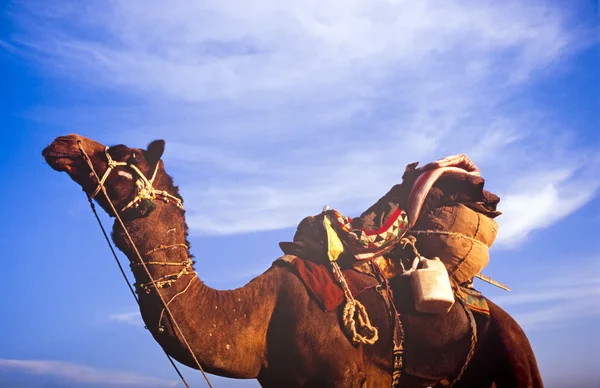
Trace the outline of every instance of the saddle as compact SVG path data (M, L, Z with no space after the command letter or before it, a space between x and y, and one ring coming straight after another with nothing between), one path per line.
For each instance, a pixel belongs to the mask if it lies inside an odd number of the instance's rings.
M292 266L323 310L330 312L346 300L347 304L343 311L343 321L347 324L348 308L357 303L353 297L374 286L382 292L393 330L392 388L399 385L404 349L404 334L401 321L387 280L405 271L405 259L419 257L439 257L446 267L452 283L455 297L465 308L473 326L473 312L489 315L489 309L482 294L472 288L472 280L489 262L488 249L496 238L497 226L494 218L501 214L496 208L500 198L484 189L484 179L479 176L479 170L464 154L444 158L417 169L418 162L407 165L400 184L395 185L381 198L358 217L353 219L327 207L320 214L306 217L299 223L292 242L280 242L280 247L286 256L279 260ZM376 329L371 328L363 305L363 310L356 320L364 324L372 335L368 341L358 340L356 329L350 336L355 343L371 344L377 340ZM360 280L360 272L368 275L378 282ZM354 306L349 316L354 320Z

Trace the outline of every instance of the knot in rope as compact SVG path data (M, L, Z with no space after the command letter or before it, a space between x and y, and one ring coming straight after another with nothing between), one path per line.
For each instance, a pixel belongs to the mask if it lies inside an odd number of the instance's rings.
M344 246L337 233L333 228L329 216L326 215L323 220L323 225L327 234L327 242L328 256L334 276L342 289L346 300L346 303L342 313L343 323L343 327L350 336L353 343L358 344L364 344L373 345L378 339L378 329L371 325L366 309L361 303L354 298L337 262L338 257L344 252Z
M336 262L331 262L332 267L334 274L344 293L346 301L342 314L343 326L346 331L350 336L353 343L360 344L372 345L379 339L378 334L378 329L371 324L368 314L364 305L354 298L342 273L339 266Z
M344 328L350 333L352 341L355 343L360 343L368 345L373 345L379 339L377 328L371 325L366 309L360 302L355 299L347 302L344 308L342 317L344 324Z

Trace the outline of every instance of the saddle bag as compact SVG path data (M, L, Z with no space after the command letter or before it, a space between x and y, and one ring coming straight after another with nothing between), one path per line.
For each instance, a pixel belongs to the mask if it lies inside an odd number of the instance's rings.
M456 203L451 205L445 206L422 212L410 233L416 237L416 247L422 256L429 257L437 256L444 264L453 283L462 284L469 281L486 267L489 261L489 249L495 240L498 230L498 225L495 220L461 203Z

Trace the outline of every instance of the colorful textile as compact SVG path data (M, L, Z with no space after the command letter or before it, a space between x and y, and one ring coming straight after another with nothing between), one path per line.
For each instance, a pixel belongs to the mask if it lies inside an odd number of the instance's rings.
M352 218L343 216L337 210L330 210L326 212L333 218L337 220L337 232L341 239L345 241L350 247L352 253L357 260L365 260L380 256L390 251L399 240L403 237L407 230L408 226L408 219L405 211L399 208L393 212L381 226L381 227L375 230L357 229L352 229Z
M407 231L408 221L406 214L402 209L396 209L379 228L375 230L361 229L353 227L352 218L341 215L337 210L327 210L315 216L305 217L298 226L293 242L280 242L280 247L286 255L295 255L316 262L321 262L331 261L330 253L331 236L328 236L325 224L326 217L330 222L329 226L336 232L344 247L336 246L335 251L343 248L343 252L336 252L335 258L343 256L352 260L350 261L371 259L389 252ZM351 264L347 259L345 264Z
M473 312L488 315L490 314L489 307L482 293L472 288L462 286L457 288L455 292L456 296L461 298Z
M408 199L407 208L409 223L409 228L413 227L419 217L420 212L424 202L431 189L438 179L444 174L450 172L479 176L480 172L476 165L472 163L468 157L462 154L450 156L428 164L416 170L421 173L416 179L413 185Z
M464 153L440 159L417 169L418 162L407 165L400 184L395 185L382 197L358 217L352 218L341 214L335 210L326 210L315 216L305 217L298 226L293 242L281 242L280 246L284 253L319 263L327 263L334 257L341 267L354 266L356 261L369 261L390 253L412 229L421 233L421 243L417 248L420 252L428 257L438 256L444 261L441 253L445 252L451 256L457 252L451 250L458 246L455 242L456 238L450 238L444 233L449 232L465 234L461 231L453 230L428 223L430 220L426 217L441 208L462 204L473 211L491 219L501 214L496 208L499 198L483 189L484 181L477 167ZM324 224L325 218L332 222L326 224L334 230L340 241L331 239ZM430 233L429 240L439 237L435 244L428 243L422 233ZM479 259L478 252L472 251L473 258ZM454 255L464 262L465 255ZM472 279L473 274L467 273L467 278ZM423 244L432 249L424 249ZM464 283L462 278L457 283ZM421 214L423 219L419 220Z
M344 294L341 288L334 279L328 264L318 263L309 260L305 260L292 255L287 255L276 260L275 264L284 264L290 266L300 278L319 305L323 311L332 311L344 302ZM355 298L368 288L375 287L378 283L375 278L368 277L353 269L344 269L342 272L352 294Z

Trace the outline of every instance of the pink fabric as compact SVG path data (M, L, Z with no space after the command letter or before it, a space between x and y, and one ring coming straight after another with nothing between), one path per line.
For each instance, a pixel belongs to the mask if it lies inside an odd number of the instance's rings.
M447 157L428 164L418 169L421 173L415 181L408 198L407 207L407 211L409 223L409 228L413 227L418 218L424 202L431 188L442 175L450 171L478 176L480 175L480 171L474 163L464 154L460 154Z

